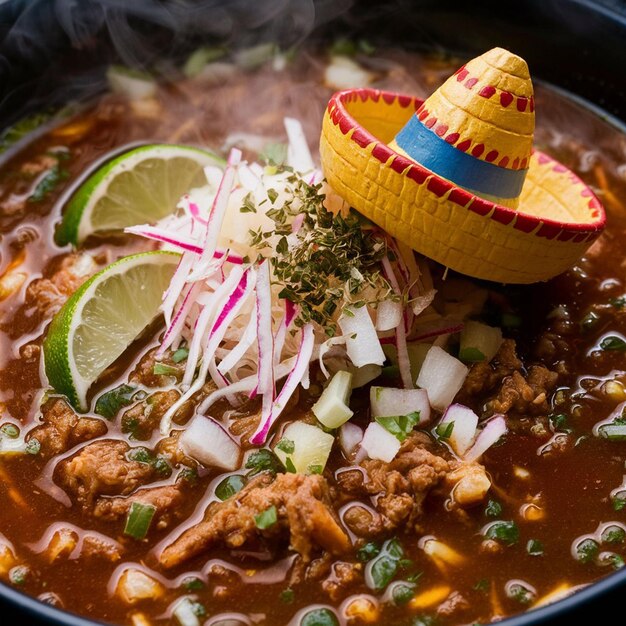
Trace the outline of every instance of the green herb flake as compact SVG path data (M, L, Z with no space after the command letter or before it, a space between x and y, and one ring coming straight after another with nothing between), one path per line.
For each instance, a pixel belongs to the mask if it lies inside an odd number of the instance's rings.
M594 539L588 538L576 544L575 551L576 557L579 562L586 564L594 560L597 556L599 552L599 544Z
M189 350L185 347L181 347L174 352L172 356L172 361L175 363L179 363L187 359L189 352Z
M487 592L489 589L489 581L485 578L483 578L479 580L473 585L473 589L477 591L483 592Z
M398 570L398 559L388 554L381 554L368 564L370 568L370 572L374 590L379 591L383 590L394 578Z
M181 585L185 590L190 591L197 591L201 590L205 588L204 582L200 579L196 577L187 577L182 581Z
M124 534L132 537L140 541L146 537L156 511L156 507L151 504L146 504L138 502L132 502L127 518L124 530Z
M497 540L508 546L516 544L519 540L519 530L514 521L495 521L486 528L485 535L487 538Z
M571 433L572 429L569 425L569 419L567 415L562 413L557 414L553 414L549 416L549 421L551 425L554 432L558 432Z
M154 459L152 464L155 471L161 478L166 478L172 475L172 467L164 456L159 455Z
M280 473L284 470L282 464L276 455L270 450L265 448L256 451L251 454L246 461L245 468L251 470L248 474L248 476L253 476L264 471L270 472L273 474Z
M287 161L287 145L283 143L268 143L258 155L260 161L272 166L281 166Z
M449 439L452 434L454 427L454 422L452 421L450 422L446 422L438 424L435 429L435 432L438 438L441 440Z
M356 555L358 560L362 562L367 562L378 555L381 551L381 547L376 543L372 542L368 542L357 551Z
M151 452L145 447L142 446L140 447L131 448L126 455L129 460L140 463L147 464L152 464L154 458Z
M501 318L501 326L505 328L512 329L520 328L522 325L522 319L519 315L511 313L502 313Z
M602 532L601 537L601 541L605 543L614 544L618 544L623 543L626 537L626 532L621 526L615 525L610 525L605 528Z
M25 583L29 573L29 568L23 565L19 565L14 567L9 570L9 580L13 585L20 586Z
M207 613L206 609L203 604L193 599L189 599L190 607L195 616L200 618L205 617Z
M197 484L198 478L198 473L196 469L187 467L185 467L177 474L177 479L186 481L189 485L194 486Z
M527 553L531 556L542 556L544 553L544 548L542 543L538 540L534 539L530 539L527 543L526 548Z
M295 594L294 590L290 588L286 588L280 593L279 597L281 602L285 604L292 604L295 599Z
M278 193L275 189L271 188L267 190L267 194L269 199L273 205L278 197Z
M286 454L293 454L295 449L295 444L291 439L283 438L276 444L276 448Z
M268 508L257 515L254 516L255 524L258 529L263 530L270 528L277 522L277 508L273 505Z
M33 437L26 444L25 450L28 454L35 455L39 454L41 447L41 443L37 438Z
M323 466L318 464L310 464L307 468L307 474L314 475L319 475L323 473Z
M521 604L526 605L530 604L535 598L535 593L531 589L520 583L513 583L508 585L506 591L508 597L515 600Z
M44 175L36 186L33 192L28 198L28 202L35 203L43 201L61 182L67 180L69 176L69 172L57 163Z
M600 343L600 348L605 351L626 351L626 342L623 338L613 335L609 335L602 339Z
M245 481L244 477L238 474L234 474L223 479L216 487L215 492L216 497L222 501L225 501L240 491L245 485Z
M181 370L178 368L164 363L156 362L153 367L153 375L158 376L170 376L177 377L181 374Z
M611 553L605 556L605 560L611 565L614 570L618 570L624 567L625 563L623 558L619 555L615 553Z
M465 363L475 363L482 362L486 360L485 356L479 349L471 347L466 347L459 351L459 359Z
M500 503L495 500L491 499L488 502L484 512L485 516L489 517L496 518L500 516L502 512L502 507Z
M404 583L398 583L393 586L392 591L392 597L393 601L396 606L401 606L406 604L414 597L415 593L415 586L410 584Z
M319 609L314 609L308 612L302 617L298 626L339 626L339 621L335 614L331 609L325 608L317 608Z
M296 467L295 466L291 457L286 457L285 462L285 467L288 473L292 473L293 474L297 473Z
M0 431L1 435L10 439L15 439L19 437L20 432L19 428L15 425L11 423L5 423L0 427Z
M257 209L252 192L250 192L243 198L243 203L240 209L240 213L256 213Z
M416 411L405 415L399 416L377 417L374 420L393 435L401 442L405 441L407 437L419 422L420 420L420 411Z
M626 305L626 296L621 296L612 299L608 302L615 308L619 310L623 309Z
M137 390L134 386L123 384L102 394L97 400L95 406L95 413L109 420L114 419L121 409L132 404L134 395Z

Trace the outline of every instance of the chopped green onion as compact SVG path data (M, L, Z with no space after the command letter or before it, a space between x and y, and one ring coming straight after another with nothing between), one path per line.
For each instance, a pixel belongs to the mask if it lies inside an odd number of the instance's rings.
M294 441L286 438L283 438L277 443L276 448L288 454L293 454L295 447Z
M224 501L236 494L244 487L245 483L244 477L238 474L234 474L223 479L216 487L215 492L216 497L223 501Z
M134 501L131 505L124 530L124 534L128 535L139 540L144 539L148 531L157 508L151 504L146 504Z
M11 439L15 439L19 437L20 432L19 428L15 425L11 423L4 423L0 428L0 433L4 436Z
M95 406L95 413L109 420L114 418L121 409L133 403L136 388L129 385L123 384L102 394L97 400Z
M401 566L402 557L404 556L404 551L400 543L397 539L392 539L385 542L379 554L367 563L365 574L366 585L374 590L379 591L387 587L396 575Z
M204 582L200 579L194 576L195 577L188 577L183 580L181 584L182 587L189 591L195 591L200 590L205 588Z
M154 458L151 452L147 448L140 446L141 447L131 448L126 455L129 460L140 463L147 464L152 464Z
M168 376L172 376L176 377L181 374L181 370L179 368L162 363L158 362L153 365L153 374L156 376L161 375Z
M172 361L175 363L179 363L187 359L189 352L189 351L186 347L182 347L177 350L176 350L172 356Z
M310 464L307 468L307 473L312 475L317 474L322 474L324 469L322 465L316 464Z
M523 584L518 582L507 585L506 592L508 597L517 601L521 604L530 604L534 599L536 595L534 591Z
M264 471L268 471L274 474L282 472L282 463L271 450L264 448L256 451L249 456L245 464L245 468L251 470L248 475L252 476Z
M604 424L599 427L598 431L600 435L604 438L611 440L617 441L621 441L626 440L626 424L619 424L614 423L610 424Z
M273 526L277 521L277 508L273 505L269 507L269 508L254 516L255 524L258 529L263 530L267 529Z
M479 349L471 347L466 347L459 351L459 359L466 363L473 363L482 362L486 360L485 356Z
M297 470L293 461L290 457L286 457L285 462L285 467L288 473L297 473Z
M614 335L610 335L601 340L600 345L600 349L607 351L626 351L626 341L622 338Z
M437 436L441 439L449 439L452 434L455 424L454 420L449 422L439 423L435 429Z
M377 417L374 419L378 423L401 442L405 441L408 436L419 422L420 420L420 411L415 411L406 415L399 416Z

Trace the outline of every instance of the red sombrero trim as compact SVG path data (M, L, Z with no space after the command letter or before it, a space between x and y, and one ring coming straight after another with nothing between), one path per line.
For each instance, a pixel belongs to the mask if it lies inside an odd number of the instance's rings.
M449 192L448 200L475 213L535 236L558 241L590 242L596 239L605 226L606 217L602 204L589 187L577 176L563 165L540 151L534 151L540 164L544 165L553 164L553 170L563 173L567 172L572 184L581 187L581 197L589 198L587 205L595 221L586 224L557 221L528 214L482 199L440 177L413 161L399 154L375 137L368 131L357 123L345 108L344 103L360 100L364 102L369 99L377 102L382 101L390 105L397 101L402 108L411 106L415 111L423 104L422 100L409 95L365 88L337 92L331 98L328 105L328 113L333 123L346 135L353 129L350 139L363 148L373 144L372 155L382 163L388 163L393 170L413 180L418 184L423 184L428 178L427 189L440 197Z

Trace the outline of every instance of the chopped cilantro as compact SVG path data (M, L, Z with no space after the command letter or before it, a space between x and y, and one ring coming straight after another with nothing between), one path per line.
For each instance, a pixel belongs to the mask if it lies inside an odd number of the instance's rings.
M508 597L515 600L524 605L529 604L533 601L535 594L531 589L527 587L523 584L516 582L508 585L506 591Z
M255 524L258 529L263 530L267 529L273 526L277 521L277 508L273 505L268 508L257 515L254 516Z
M125 384L123 384L102 394L97 400L95 406L95 413L109 420L113 419L121 409L131 404L134 400L134 395L137 390L135 387Z
M466 363L473 363L482 362L486 360L485 355L479 349L471 347L466 347L459 351L459 359Z
M414 597L415 593L415 585L402 582L393 585L391 592L393 601L396 606L401 606L406 604Z
M366 584L373 589L379 591L383 589L393 580L401 566L401 562L404 555L404 551L400 543L397 539L391 539L384 543L379 554L369 561L366 567Z
M491 499L490 498L485 509L485 516L490 517L496 518L500 516L502 512L502 507L500 503L495 500Z
M129 460L145 464L151 464L154 460L152 453L146 448L142 446L139 447L131 448L126 455Z
M181 586L188 591L196 591L204 589L205 585L203 581L195 576L190 576L192 577L187 577L182 581Z
M489 582L487 579L483 578L479 580L473 585L473 589L477 591L484 592L488 591L489 587Z
M452 434L454 427L454 422L452 421L450 422L446 422L438 424L435 429L436 434L438 438L443 440L448 439Z
M553 414L549 416L549 421L554 431L555 432L559 432L572 433L572 428L568 424L568 415L561 413L557 414Z
M357 559L362 562L366 562L370 560L379 554L382 548L377 544L373 542L368 542L357 551Z
M621 526L615 525L610 525L605 528L602 532L601 537L602 542L607 543L615 544L616 543L623 543L626 536L626 532Z
M619 555L615 553L610 553L605 555L605 561L607 562L616 570L623 568L625 564L624 559Z
M286 454L293 454L295 448L295 444L291 439L283 438L277 443L276 448Z
M544 548L542 543L538 540L534 539L530 539L527 543L526 548L527 553L532 556L542 556L544 553Z
M280 473L283 471L281 462L272 451L266 448L263 448L256 451L251 454L246 461L245 468L251 470L247 475L252 476L264 471L268 471L273 474Z
M317 608L319 609L314 609L306 613L301 619L298 626L339 626L339 622L335 614L331 609L325 608Z
M611 496L611 500L614 511L619 511L623 510L626 506L626 492L622 491L615 494Z
M382 417L376 417L375 421L393 435L401 442L405 441L407 437L419 422L420 420L420 411L416 411L406 415Z
M295 594L294 590L290 588L287 588L280 592L280 600L285 604L291 604L293 603L295 598Z
M575 552L577 560L585 564L594 560L599 552L599 544L593 539L587 538L577 544L575 548Z
M286 457L285 462L285 467L288 473L297 473L297 471L292 459L290 457Z
M491 539L497 540L509 546L516 544L519 540L519 530L514 521L496 521L488 526L485 531L485 536Z
M69 177L69 173L66 169L61 167L58 162L40 179L33 192L28 198L28 202L35 203L43 200L57 187L59 183L65 180Z
M29 570L27 566L20 565L14 567L10 569L9 574L9 580L13 585L20 586L25 583L29 573Z
M310 464L307 468L307 473L310 474L322 474L323 470L323 466L318 464Z

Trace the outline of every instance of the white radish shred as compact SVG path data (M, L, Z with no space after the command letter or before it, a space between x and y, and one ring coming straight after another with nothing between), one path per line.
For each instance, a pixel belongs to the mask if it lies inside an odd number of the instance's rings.
M184 453L205 465L220 468L231 471L236 469L239 465L241 454L238 444L230 437L222 426L212 418L196 415L187 426L179 440L179 444Z
M304 173L311 172L315 167L301 123L297 119L286 117L284 120L284 124L288 137L289 142L288 147L288 164L297 172Z
M479 432L473 445L464 456L465 462L472 462L476 461L508 431L504 415L496 415L486 422L481 431Z
M366 429L361 444L361 449L365 451L370 458L390 462L394 459L400 449L401 445L399 440L382 426L376 422L371 422Z

